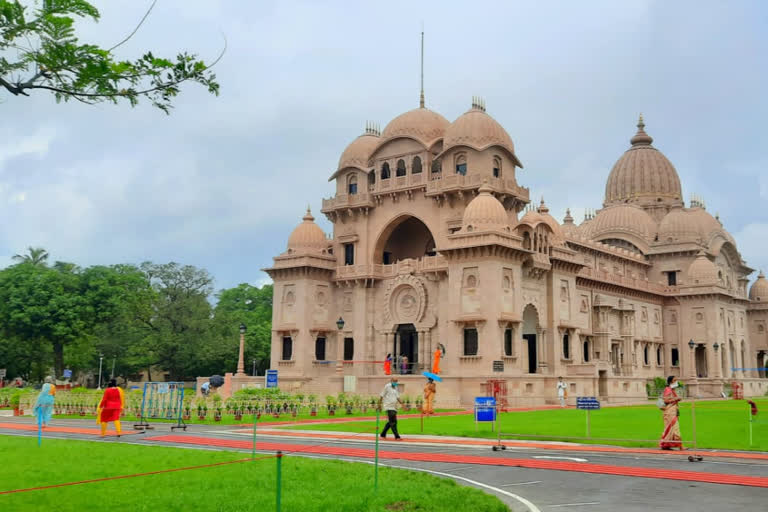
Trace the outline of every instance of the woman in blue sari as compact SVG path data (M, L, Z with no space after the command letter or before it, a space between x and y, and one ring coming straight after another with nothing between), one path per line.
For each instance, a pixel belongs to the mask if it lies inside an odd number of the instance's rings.
M43 426L48 426L52 418L56 389L52 377L46 377L40 393L38 396L35 404L33 410L39 424Z

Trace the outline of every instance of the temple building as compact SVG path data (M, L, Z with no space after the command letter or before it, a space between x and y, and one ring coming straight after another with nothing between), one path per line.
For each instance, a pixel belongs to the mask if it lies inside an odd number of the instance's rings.
M387 380L382 363L389 354L406 394L419 395L424 381L420 372L431 369L435 351L442 351L438 404L467 404L485 392L488 380L504 381L509 404L538 404L555 401L557 376L564 376L570 396L597 396L610 402L645 401L647 381L676 374L687 386L689 396L718 397L726 387L738 382L746 395L763 395L768 389L768 283L762 273L748 291L751 269L744 262L731 235L698 198L684 203L680 180L673 164L654 146L641 117L627 149L608 174L603 207L577 224L569 213L558 223L544 202L532 204L530 190L518 183L517 170L523 167L509 133L486 112L484 101L475 97L469 110L452 122L423 106L396 117L381 132L372 124L344 150L330 180L335 183L336 195L322 201L322 213L334 224L332 237L325 236L309 210L288 239L287 248L267 271L274 281L271 367L279 371L280 387L311 393L377 394Z

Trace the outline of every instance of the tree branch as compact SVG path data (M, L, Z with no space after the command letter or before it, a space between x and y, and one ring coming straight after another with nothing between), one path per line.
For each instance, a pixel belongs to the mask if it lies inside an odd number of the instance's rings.
M118 43L107 50L111 52L128 41L134 36L145 21L155 6L158 0L153 0L152 4L151 4L140 21L134 29L128 36Z

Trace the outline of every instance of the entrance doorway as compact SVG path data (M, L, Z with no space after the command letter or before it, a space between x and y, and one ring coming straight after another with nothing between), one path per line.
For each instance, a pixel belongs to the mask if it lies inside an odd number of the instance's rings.
M608 385L607 370L599 370L598 375L598 392L600 397L607 397L608 393Z
M701 344L696 347L695 351L695 355L696 373L699 378L705 378L708 376L707 359L706 347Z
M395 345L393 352L397 357L397 373L408 374L412 373L418 362L418 333L413 324L400 324L396 332Z
M528 373L532 374L537 373L538 363L537 340L538 327L539 323L538 313L536 309L531 303L525 306L523 313L523 320L522 337L527 344L528 366Z
M528 373L532 374L537 372L537 362L536 339L536 334L524 334L523 337L527 343L528 365Z

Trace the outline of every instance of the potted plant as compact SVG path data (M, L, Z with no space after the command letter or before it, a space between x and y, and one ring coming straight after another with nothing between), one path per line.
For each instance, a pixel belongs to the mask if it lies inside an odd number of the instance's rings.
M241 405L237 407L235 407L234 412L235 421L241 421L243 416L243 406Z
M406 395L403 398L404 410L406 411L410 411L411 409L411 400L410 396Z
M333 416L335 415L336 403L336 399L332 395L328 395L327 397L326 395L326 403L328 414L329 416Z
M16 393L11 396L10 400L10 404L13 409L13 416L19 416L23 415L23 410L21 407L21 393Z
M309 395L308 400L309 400L310 410L310 416L314 417L317 416L317 399L316 395Z
M416 409L420 411L423 409L423 397L419 396L415 399L415 401Z
M222 417L222 408L220 407L216 407L214 413L214 420L218 422L219 421L221 421Z
M344 405L346 414L349 415L353 413L353 402L351 401L346 401Z

